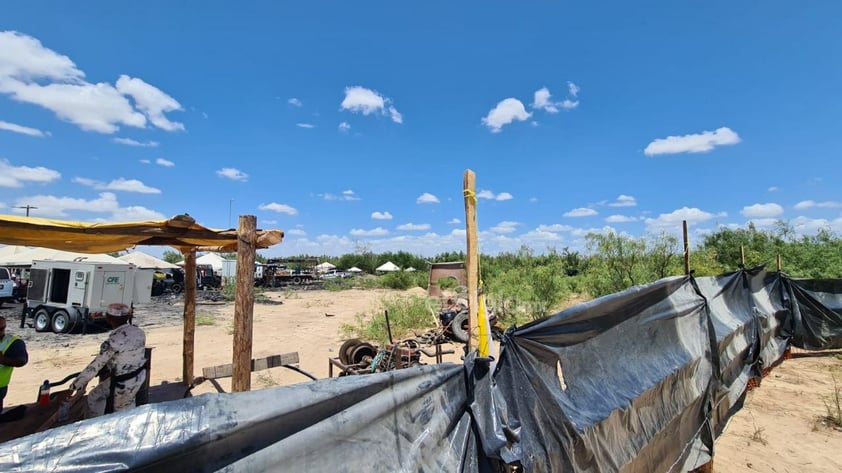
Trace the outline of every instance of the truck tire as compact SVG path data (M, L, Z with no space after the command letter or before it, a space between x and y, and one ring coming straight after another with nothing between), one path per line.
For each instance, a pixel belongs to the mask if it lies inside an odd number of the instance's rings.
M450 328L454 339L464 343L468 342L469 336L467 325L469 314L466 309L455 316L451 323Z
M43 308L39 308L34 315L34 327L37 332L44 332L51 329L51 323L52 319L47 309Z
M53 332L58 333L66 333L70 331L71 327L71 320L70 316L66 310L61 309L54 312L51 321L51 328Z
M303 280L299 277L297 276L292 278L292 283L296 285L300 285L302 281Z

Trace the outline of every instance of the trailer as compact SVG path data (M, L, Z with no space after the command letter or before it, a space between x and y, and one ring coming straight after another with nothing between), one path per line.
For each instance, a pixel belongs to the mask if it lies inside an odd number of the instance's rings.
M125 304L133 310L134 303L145 303L151 301L152 274L147 272L139 271L135 265L128 263L99 263L75 261L34 260L32 264L26 304L23 311L21 324L24 324L28 316L32 316L35 330L39 332L51 331L58 333L68 333L80 328L84 334L89 324L105 323L105 315L110 304Z

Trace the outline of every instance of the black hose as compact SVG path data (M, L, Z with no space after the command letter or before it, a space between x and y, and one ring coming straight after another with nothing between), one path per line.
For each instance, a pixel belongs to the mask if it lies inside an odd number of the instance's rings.
M315 381L317 380L317 378L311 374L305 371L304 371L297 367L290 365L280 365L291 370L299 373Z

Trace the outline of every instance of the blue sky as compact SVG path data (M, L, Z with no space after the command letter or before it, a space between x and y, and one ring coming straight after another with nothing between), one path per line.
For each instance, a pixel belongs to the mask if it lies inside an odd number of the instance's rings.
M835 2L667 2L451 2L285 2L64 2L6 1L0 25L0 212L18 214L31 204L33 216L90 221L146 220L188 212L204 225L221 229L236 224L238 214L256 214L259 227L285 229L286 240L263 255L342 254L361 248L428 255L465 248L462 179L465 168L476 171L481 251L493 254L527 245L540 252L548 247L582 249L585 233L612 230L634 236L663 232L680 235L682 219L688 221L693 242L722 225L767 227L779 218L791 222L800 234L814 234L821 226L842 232L841 152L842 62L841 3Z

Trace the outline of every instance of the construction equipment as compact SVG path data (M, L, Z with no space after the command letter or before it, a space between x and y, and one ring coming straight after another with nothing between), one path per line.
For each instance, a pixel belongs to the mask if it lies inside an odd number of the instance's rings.
M110 304L124 304L130 307L135 303L149 302L151 297L152 275L146 272L138 272L135 265L127 263L100 263L71 261L34 260L32 264L26 303L22 312L21 327L25 324L27 317L33 317L35 330L39 332L51 331L58 333L68 333L81 326L83 334L90 323L104 323L107 309Z

